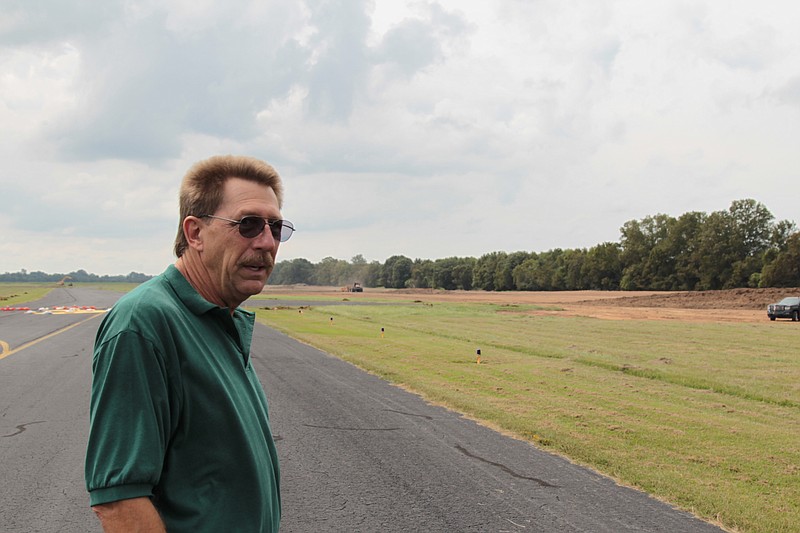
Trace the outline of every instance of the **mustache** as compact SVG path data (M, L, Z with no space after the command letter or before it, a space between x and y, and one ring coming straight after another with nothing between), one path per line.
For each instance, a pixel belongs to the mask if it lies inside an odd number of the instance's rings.
M251 265L249 266L257 265L265 267L268 271L274 268L274 261L271 255L265 252L266 253L260 253L252 254L242 258L239 263L241 265Z

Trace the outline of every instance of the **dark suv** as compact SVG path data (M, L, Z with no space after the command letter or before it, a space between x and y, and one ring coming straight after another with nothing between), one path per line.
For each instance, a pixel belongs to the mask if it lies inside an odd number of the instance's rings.
M767 311L768 316L773 322L777 318L791 318L793 322L800 320L800 297L787 297L775 304L769 304Z

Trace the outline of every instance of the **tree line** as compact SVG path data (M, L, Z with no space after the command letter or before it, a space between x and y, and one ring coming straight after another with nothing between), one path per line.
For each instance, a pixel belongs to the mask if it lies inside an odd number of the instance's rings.
M544 252L515 252L495 251L478 257L452 257L434 260L409 258L403 255L394 255L384 262L368 261L360 254L349 261L327 257L315 264L303 258L277 262L269 281L273 285L301 284L331 286L349 286L357 282L366 287L417 288L504 291L520 290L543 291L566 290L709 290L748 287L800 287L800 235L794 222L786 220L777 221L764 205L751 199L733 201L729 209L710 213L689 212L677 217L660 214L626 222L620 229L621 235L619 242L606 242L587 249L556 249ZM135 272L124 275L96 275L80 270L63 274L22 271L0 274L0 282L58 282L69 276L68 282L144 282L153 276Z
M660 214L626 222L620 229L620 242L606 242L587 249L557 249L539 253L522 251L514 252L495 251L479 257L453 257L435 260L410 258L403 255L392 256L383 263L375 261L367 262L361 254L348 261L327 257L315 264L303 258L277 262L269 284L299 284L344 286L358 282L367 287L420 288L503 291L520 290L543 291L572 290L710 290L749 287L800 287L800 233L793 222L786 220L777 221L764 205L752 199L733 201L729 209L710 213L689 212L677 217Z
M54 274L50 274L40 271L29 272L25 269L22 269L18 272L11 273L7 272L0 274L0 282L43 282L47 283L52 282L58 283L62 280L69 283L74 282L119 282L140 283L152 278L152 276L136 272L131 272L126 275L100 275L89 273L82 269L64 274L60 273Z

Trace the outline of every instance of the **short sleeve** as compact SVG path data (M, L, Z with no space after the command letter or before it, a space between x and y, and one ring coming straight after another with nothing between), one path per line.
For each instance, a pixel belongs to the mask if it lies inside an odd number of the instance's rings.
M136 332L124 331L96 345L93 363L93 377L90 410L90 428L85 467L85 478L91 506L125 499L152 495L153 488L160 479L170 433L170 401L168 372L162 356L152 343Z

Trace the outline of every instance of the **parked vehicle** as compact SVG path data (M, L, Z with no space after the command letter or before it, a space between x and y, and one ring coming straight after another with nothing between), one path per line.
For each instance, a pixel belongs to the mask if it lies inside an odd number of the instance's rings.
M800 321L800 297L787 297L775 304L770 304L768 307L767 312L769 319L774 321L777 318L790 318L794 321Z

